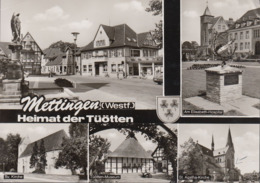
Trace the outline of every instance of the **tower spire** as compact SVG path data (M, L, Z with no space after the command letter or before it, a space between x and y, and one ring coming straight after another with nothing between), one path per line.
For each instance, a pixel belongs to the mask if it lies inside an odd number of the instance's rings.
M208 0L207 0L206 4L206 8L203 15L207 15L212 16L210 11L208 7Z
M231 133L230 126L229 128L227 140L226 147L229 146L229 147L233 147L233 143Z
M212 139L211 148L213 152L214 150L214 137L212 133Z

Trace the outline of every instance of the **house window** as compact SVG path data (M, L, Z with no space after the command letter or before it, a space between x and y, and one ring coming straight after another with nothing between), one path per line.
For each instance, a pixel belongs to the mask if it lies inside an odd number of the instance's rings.
M221 25L218 25L218 30L221 30Z
M248 42L248 49L250 49L250 42Z
M111 64L111 72L116 72L116 64Z
M243 32L240 32L240 38L242 41L243 37Z
M92 65L89 65L88 68L89 68L89 72L92 72Z
M245 44L245 49L247 49L247 41Z
M83 65L83 72L86 72L87 70L87 65Z
M226 30L226 28L224 24L222 27L223 30Z
M243 43L240 43L240 50L243 50Z
M118 57L122 57L122 49L118 49L117 51L117 55Z
M140 50L131 50L131 57L140 57Z
M239 38L238 37L236 32L235 35L235 39Z
M249 31L246 31L246 39L249 39Z
M110 53L111 53L111 57L115 57L115 50L111 50Z
M148 50L143 50L143 55L144 57L148 57Z

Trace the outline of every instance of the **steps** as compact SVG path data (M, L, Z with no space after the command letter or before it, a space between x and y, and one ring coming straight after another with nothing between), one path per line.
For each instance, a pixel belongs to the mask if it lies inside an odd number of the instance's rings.
M1 95L0 93L0 103L4 103L15 104L20 104L20 101L21 95Z

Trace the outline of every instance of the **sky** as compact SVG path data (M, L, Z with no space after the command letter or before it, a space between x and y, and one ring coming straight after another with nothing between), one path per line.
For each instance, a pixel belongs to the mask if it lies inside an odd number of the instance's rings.
M255 169L255 171L259 172L259 132L260 126L257 124L179 124L179 145L184 143L186 141L191 137L194 141L206 147L211 149L212 135L214 135L215 150L216 149L225 147L227 140L228 130L230 126L232 138L235 150L235 162L238 162L234 165L240 169L242 174L247 173L252 173ZM247 157L241 161L237 161L237 159L241 159Z
M207 0L181 0L181 22L182 28L181 26L182 31L181 42L188 41L197 41L200 45L200 17L204 12L207 5ZM227 20L230 18L234 18L234 21L238 19L249 10L253 9L258 8L260 7L259 0L208 0L208 6L210 11L212 15L216 17L219 16L223 16L224 19Z
M24 36L29 31L35 40L42 49L48 48L52 43L60 40L68 42L73 42L74 37L72 36L71 32L79 32L80 34L77 41L78 46L84 46L94 39L95 34L100 24L110 25L112 26L126 23L137 33L149 31L155 29L155 23L158 23L161 18L160 16L154 16L150 13L145 11L149 4L149 0L72 0L11 0L0 0L1 4L1 41L7 42L12 40L10 22L13 13L20 13L21 27L21 32Z

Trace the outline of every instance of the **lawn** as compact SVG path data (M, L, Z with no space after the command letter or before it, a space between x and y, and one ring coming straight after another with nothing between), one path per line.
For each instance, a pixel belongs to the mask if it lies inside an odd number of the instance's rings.
M204 94L206 91L206 74L205 70L187 70L187 67L189 67L193 64L196 62L192 62L187 62L182 64L182 95L183 99L187 98ZM242 91L243 95L249 96L255 98L260 98L260 64L257 63L234 63L233 61L233 64L250 66L243 69L243 84ZM200 110L196 106L192 106L188 103L184 101L183 102L183 111L184 109L191 110L196 110L194 109ZM196 63L217 63L219 62L215 61L213 62L197 62ZM257 67L251 67L255 65L253 64L256 64Z

